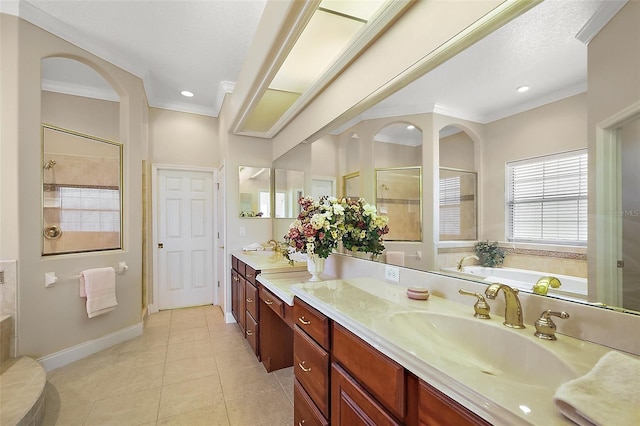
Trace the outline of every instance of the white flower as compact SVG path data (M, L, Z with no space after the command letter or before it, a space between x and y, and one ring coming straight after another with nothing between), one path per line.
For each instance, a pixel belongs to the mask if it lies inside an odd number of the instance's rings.
M343 215L344 213L344 209L342 205L338 204L333 204L333 210L334 214L339 215Z
M311 218L310 222L314 229L318 230L324 228L326 220L324 215L320 214L316 214Z
M365 204L363 207L363 216L367 216L376 214L376 207L369 204Z

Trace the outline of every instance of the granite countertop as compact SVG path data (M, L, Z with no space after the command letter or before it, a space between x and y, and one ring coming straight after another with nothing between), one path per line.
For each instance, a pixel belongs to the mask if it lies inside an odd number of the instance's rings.
M572 423L558 411L551 400L559 384L586 374L610 348L562 335L555 341L544 341L533 336L535 328L527 323L526 329L508 329L502 325L504 318L493 313L490 320L474 319L472 306L433 296L426 301L411 300L406 295L406 288L371 278L331 279L316 283L304 282L305 275L274 274L264 276L269 288L290 304L293 295L298 297L349 330L417 376L492 423L501 424L567 425ZM486 362L487 355L477 352L479 361L484 361L483 367L468 355L464 358L450 350L445 356L439 356L429 345L447 346L446 334L441 341L425 341L416 335L416 330L424 325L420 323L394 322L394 314L417 312L429 315L446 315L446 321L453 317L474 328L486 326L503 328L495 335L508 337L509 342L490 342L501 356ZM523 352L519 345L540 354L553 353L558 359L560 373L556 374L541 362ZM477 349L469 342L470 348L465 347L465 355ZM511 364L511 370L500 368L505 364Z

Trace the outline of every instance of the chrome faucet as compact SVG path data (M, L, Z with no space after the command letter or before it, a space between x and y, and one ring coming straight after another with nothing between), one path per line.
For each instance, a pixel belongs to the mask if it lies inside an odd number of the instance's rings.
M459 271L463 271L463 263L468 259L472 258L478 261L480 261L479 260L478 256L474 255L468 255L470 256L465 256L461 259L460 260L457 265L457 270Z
M495 299L500 289L501 291L502 289L505 297L505 320L503 324L508 327L522 329L520 328L525 328L523 321L523 317L521 304L517 295L519 289L515 289L507 285L499 283L490 284L485 291L485 295L490 299Z

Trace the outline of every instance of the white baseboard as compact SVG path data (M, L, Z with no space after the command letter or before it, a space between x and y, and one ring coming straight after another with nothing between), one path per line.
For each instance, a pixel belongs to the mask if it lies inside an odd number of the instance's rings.
M237 322L233 316L234 315L230 312L226 312L225 315L225 323L235 323Z
M143 322L112 333L97 339L91 340L40 358L37 360L42 366L46 372L56 369L118 344L142 335L143 333Z

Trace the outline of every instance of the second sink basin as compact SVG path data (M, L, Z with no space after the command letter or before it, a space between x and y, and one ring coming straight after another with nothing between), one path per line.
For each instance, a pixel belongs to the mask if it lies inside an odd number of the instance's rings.
M480 375L493 378L497 381L507 381L511 384L518 383L530 386L555 387L577 376L570 366L543 344L552 344L552 342L538 342L524 334L532 330L515 330L509 329L495 322L427 312L402 312L391 315L381 328L389 327L393 339L397 339L414 354L429 361L432 365L448 373L452 371L473 376Z

